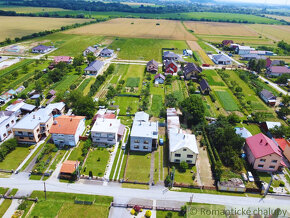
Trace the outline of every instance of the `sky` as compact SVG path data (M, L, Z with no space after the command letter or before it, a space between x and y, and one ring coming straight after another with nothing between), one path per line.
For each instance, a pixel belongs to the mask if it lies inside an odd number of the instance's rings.
M287 1L287 0L231 0L231 2L243 2L258 3L263 3L264 5L265 1L266 1L267 4L281 4L285 5L286 3L287 2L289 1L290 2L289 0ZM290 3L286 4L289 5L289 4ZM220 1L222 0L217 0Z

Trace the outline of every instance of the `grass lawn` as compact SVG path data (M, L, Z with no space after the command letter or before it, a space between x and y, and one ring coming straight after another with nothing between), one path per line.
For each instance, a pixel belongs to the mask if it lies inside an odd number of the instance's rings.
M122 188L126 188L141 189L147 189L148 191L149 187L148 185L137 184L123 183L122 184Z
M162 96L160 95L153 95L152 98L152 102L151 107L150 109L155 117L158 117L160 113L160 111L164 105Z
M225 110L230 111L239 111L239 108L237 104L231 95L227 90L222 91L220 90L216 90L213 92L215 92L218 98Z
M218 74L217 74L215 70L204 70L203 72L206 76L206 78L210 86L225 86L224 82L222 80Z
M194 166L189 166L189 169L186 169L186 172L181 172L183 171L179 170L179 165L176 165L175 168L176 168L175 171L175 176L174 181L178 183L188 184L192 185L195 184L193 178L192 180L193 173L191 173L192 170L195 174L196 172L196 167Z
M135 97L124 97L118 96L114 98L115 102L114 105L118 105L120 110L120 115L126 115L127 109L130 106L132 109L130 113L132 114L136 113L138 108L139 102L139 98Z
M76 194L65 193L47 192L47 200L44 199L44 193L39 191L34 191L30 197L38 197L39 200L36 204L31 213L28 217L36 217L34 216L41 217L96 217L96 213L98 217L108 217L109 211L109 206L113 199L111 197L90 195ZM74 200L92 201L93 203L92 205L88 205L74 204Z
M89 93L91 86L96 80L96 78L95 77L91 77L88 84L87 85L84 89L83 91L83 95L87 95Z
M150 176L150 167L151 153L137 152L130 152L130 154L128 158L128 162L127 164L125 180L127 179L130 181L149 182Z
M157 39L123 38L118 38L111 44L110 48L115 49L120 48L120 52L118 53L118 57L122 59L131 60L144 60L148 61L152 59L157 60L155 61L161 62L162 60L161 48L173 48L184 49L188 48L188 47L185 41L177 40L169 40Z
M215 49L210 46L209 46L202 41L199 40L198 43L202 49L206 52L211 52L212 54L216 54L217 53Z
M0 194L3 195L7 192L9 188L6 188L0 187Z
M16 147L16 149L14 150L5 157L4 161L0 162L0 169L9 170L16 170L18 166L19 166L29 153L29 147Z
M53 163L51 164L50 169L55 170L56 169L56 165L59 163L62 158L66 153L68 151L64 150L59 150L57 155Z
M48 42L43 44L51 45L51 41L54 45L54 46L58 48L57 50L51 53L50 54L50 55L55 56L60 56L64 55L68 56L72 56L74 57L81 54L88 46L93 46L91 45L99 44L105 38L102 36L89 36L72 34L56 33L55 33L50 35L42 37L38 37L35 41L39 41L48 40Z
M116 166L117 168L117 163L118 163L118 166L120 162L122 158L122 154L120 157L120 161L118 158L119 158L119 156L121 152L121 150L122 150L120 146L118 146L118 147L114 161L112 167L110 174L109 179L114 179L113 177L115 172ZM116 174L117 174L118 174L118 169L117 169ZM116 176L114 177L118 176L116 175L114 175ZM119 163L118 162L118 160L119 160Z
M138 87L140 82L140 78L136 77L129 77L128 79L127 77L126 86L127 87Z
M90 78L85 79L79 86L77 89L77 91L84 92L84 90L88 85L93 78L94 77L90 77Z
M218 218L227 217L226 215L222 214L224 211L225 207L224 205L203 204L200 203L193 203L190 205L187 206L190 207L194 208L194 213L190 213L190 211L187 215L188 218L196 217L203 218L210 218L208 217L214 218ZM212 214L213 215L209 215L205 212L211 212ZM219 211L221 214L218 214ZM198 213L195 213L196 212Z
M179 213L178 212L168 211L162 211L158 210L156 213L156 218L170 218L168 217L175 218L180 218L184 216L179 216ZM169 215L167 214L171 214L171 216Z
M249 130L252 135L255 135L261 133L261 131L258 125L252 124L237 124L237 127L244 127L248 130Z
M89 171L92 171L94 177L95 176L101 177L104 175L105 171L110 155L109 151L105 148L101 148L99 147L97 148L96 148L91 151L90 152L83 168L82 173L83 174L89 175Z
M68 75L66 76L59 82L57 84L54 88L55 91L57 92L69 90L70 86L71 85L81 76L79 75Z
M9 199L5 199L0 206L0 217L4 217L3 216L7 210L10 206L12 202L13 201Z
M78 146L78 147L73 148L73 149L69 157L68 156L68 160L83 160L82 151L82 149L84 145L84 141L81 141L79 145Z
M117 83L119 79L120 75L117 75L113 76L113 77L110 82L112 84L117 84Z

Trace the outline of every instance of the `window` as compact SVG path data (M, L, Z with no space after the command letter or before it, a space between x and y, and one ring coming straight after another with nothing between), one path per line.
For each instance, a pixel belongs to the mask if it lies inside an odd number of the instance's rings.
M181 157L181 154L176 153L175 156L176 157Z
M272 165L268 167L270 168L268 169L274 169L276 167Z
M188 149L184 148L183 151L186 151Z
M266 159L260 159L260 162L266 162Z
M4 138L7 136L5 132L3 135Z
M95 133L95 137L100 137L102 135L99 133Z
M273 160L270 162L274 163L277 163L277 160Z
M186 160L187 163L191 164L193 162L190 160Z
M39 128L35 131L39 132Z
M20 139L24 139L24 137L19 137Z
M134 143L139 143L141 141L139 140L134 140Z
M7 123L6 128L9 128L11 126L8 124Z
M134 149L139 149L139 147L140 146L136 145L135 144Z
M21 135L24 133L22 131L18 131L18 134Z
M264 166L265 165L260 165L262 164L258 165L258 168L263 168Z
M12 119L11 124L14 124L15 121L13 120Z
M145 144L149 144L149 142L150 141L146 140L142 143Z
M112 141L114 140L109 138L108 141Z
M142 148L147 150L148 148L148 146L142 146L144 147Z
M187 155L187 158L193 158L193 155Z
M33 137L29 137L29 140L33 140L34 138Z
M114 135L112 134L108 134L108 136L106 137L110 138L114 138Z
M176 159L173 161L179 163L180 161L180 159Z

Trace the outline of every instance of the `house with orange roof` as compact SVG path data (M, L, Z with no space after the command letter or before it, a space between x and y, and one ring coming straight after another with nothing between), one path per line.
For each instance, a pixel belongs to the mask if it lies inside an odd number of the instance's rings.
M246 138L246 143L244 148L246 152L248 161L253 167L255 169L258 171L271 172L275 172L285 166L285 164L283 160L282 161L283 156L281 151L274 141L272 140L262 133L259 133L259 134Z
M276 138L274 139L279 146L281 150L282 150L284 155L288 160L289 162L290 160L290 142L287 140L283 138Z
M56 117L50 130L52 137L53 143L61 147L65 145L74 146L76 146L79 141L79 138L84 131L85 129L85 117L83 116L75 116L61 115L63 116Z
M80 162L78 161L77 161L68 160L64 161L60 170L59 178L62 179L76 179L77 174L74 173L78 170L78 169Z

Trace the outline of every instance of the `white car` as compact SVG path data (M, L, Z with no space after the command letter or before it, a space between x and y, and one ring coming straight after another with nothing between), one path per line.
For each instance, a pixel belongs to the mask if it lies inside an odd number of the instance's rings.
M249 170L247 173L248 179L250 182L254 182L255 181L253 176L251 172Z

